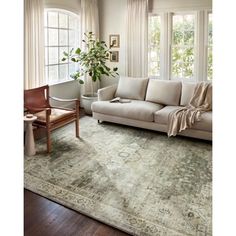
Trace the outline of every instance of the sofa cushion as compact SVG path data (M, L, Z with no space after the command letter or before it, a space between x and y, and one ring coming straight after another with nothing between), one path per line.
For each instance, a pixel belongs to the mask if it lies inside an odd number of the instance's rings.
M201 114L200 121L195 122L195 123L192 127L192 129L198 130L202 130L212 132L212 111L208 111L210 112L205 112Z
M182 107L179 106L166 106L160 110L155 112L154 117L154 121L157 123L163 124L167 124L168 122L168 117L170 113L171 112L176 110Z
M148 78L143 78L125 77L120 77L117 90L115 96L117 97L133 99L140 100L144 100L146 92L148 80Z
M129 103L111 103L108 101L99 101L92 103L92 111L98 113L121 117L137 120L147 121L152 122L154 121L154 113L162 108L163 106L158 104L144 101L136 100L131 100L131 102Z
M196 83L185 82L183 83L182 84L181 100L180 103L181 106L185 106L188 105L194 93L194 88L195 90Z
M146 101L155 102L160 104L169 105L179 105L181 92L181 82L179 81L169 81L154 79L150 79L148 84L146 96Z
M211 132L212 130L212 113L210 110L209 112L205 112L201 114L200 121L196 121L192 127L191 128L191 129L207 131ZM154 120L156 123L165 124L167 125L168 123L168 119L170 112L177 110L181 106L167 106L154 113Z

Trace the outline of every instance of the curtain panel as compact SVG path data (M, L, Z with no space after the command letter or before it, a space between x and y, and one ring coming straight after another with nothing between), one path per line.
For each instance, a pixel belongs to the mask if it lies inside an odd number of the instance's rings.
M127 0L127 72L128 76L135 77L148 77L148 0Z
M96 0L81 0L81 13L80 11L81 17L81 39L84 39L84 33L92 32L95 34L96 38L99 38L99 24L98 5L98 1ZM93 82L91 78L89 78L87 74L84 77L84 85L81 85L81 95L91 93L95 90L96 92L100 85L99 81L95 82ZM84 50L83 46L83 42L81 46Z
M43 7L44 1L42 0L25 0L24 3L24 88L29 89L41 86L45 84L44 69L44 5Z

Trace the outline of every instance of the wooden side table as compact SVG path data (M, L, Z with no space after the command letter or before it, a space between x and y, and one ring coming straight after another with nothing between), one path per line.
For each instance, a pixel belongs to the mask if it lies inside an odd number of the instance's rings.
M25 153L27 156L31 156L35 155L36 151L35 150L35 145L33 131L32 123L38 118L35 116L30 117L30 118L26 116L24 116L24 121L26 124L26 128L25 143L25 147L24 149Z

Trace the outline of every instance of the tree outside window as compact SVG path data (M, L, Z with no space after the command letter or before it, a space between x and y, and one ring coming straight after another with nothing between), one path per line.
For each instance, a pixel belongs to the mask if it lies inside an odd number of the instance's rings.
M208 15L208 57L207 74L207 78L208 80L212 80L213 73L213 69L212 50L213 41L212 28L212 15L210 12Z
M161 30L160 25L161 27L161 21L160 16L154 15L149 17L149 21L148 38L148 75L151 76L155 76L159 77L160 75L160 34Z
M195 44L194 40L195 28L195 16L191 14L187 14L185 15L173 15L172 41L171 54L171 61L172 61L171 65L172 78L175 79L177 78L180 79L184 78L189 79L193 78L194 74L194 50Z

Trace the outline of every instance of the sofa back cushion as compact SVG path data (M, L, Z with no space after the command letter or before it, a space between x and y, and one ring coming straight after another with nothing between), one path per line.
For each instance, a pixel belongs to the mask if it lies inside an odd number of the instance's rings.
M183 82L182 85L181 99L180 104L182 106L184 106L188 105L194 93L194 89L195 89L197 83L195 82Z
M148 80L148 78L143 78L125 77L120 77L118 85L115 96L117 97L133 99L138 100L144 100L146 92Z
M179 105L180 101L181 91L181 82L177 81L170 81L154 79L150 79L148 84L146 96L146 101L154 102L166 105Z

